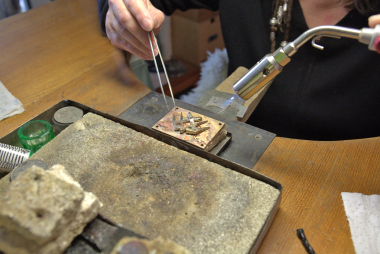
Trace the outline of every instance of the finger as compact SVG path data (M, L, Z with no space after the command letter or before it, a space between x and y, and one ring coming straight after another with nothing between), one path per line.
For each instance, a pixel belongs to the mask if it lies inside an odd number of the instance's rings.
M145 60L149 60L152 59L152 56L147 55L142 52L138 49L128 42L123 38L121 36L117 35L114 40L114 41L113 45L116 47L129 52Z
M137 0L124 0L126 7L136 19L137 21L140 25L145 31L152 31L155 25L155 21L150 12L148 8L148 7L151 9L155 8L151 5L149 0L135 1Z
M123 4L119 5L121 4L110 5L112 14L116 17L111 21L115 22L116 21L120 23L120 27L119 29L120 31L123 26L127 31L128 29L129 33L135 37L148 49L150 48L149 43L149 42L146 31L142 29L140 25L132 14L123 3ZM108 0L113 2L117 2L117 0ZM114 28L117 29L116 25L114 23ZM133 45L137 46L137 43Z
M111 20L112 18L112 14L107 14L106 26L106 30L107 36L115 47L125 50L142 58L147 60L152 58L152 55L151 51L143 51L135 46L124 38L115 30L113 26L113 22L110 22L108 16Z
M154 30L155 30L159 31L164 21L165 17L165 16L162 11L161 11L157 9L149 2L148 8L152 17L154 21L153 31Z
M372 16L368 19L369 23L369 27L373 27L372 28L376 26L378 24L380 24L380 14L378 14L373 16Z
M125 40L136 48L143 53L147 55L152 55L152 53L150 43L148 47L144 44L129 31L125 28L116 20L115 20L112 25L113 28L116 32L118 34L125 39ZM154 54L159 53L156 51L158 51L156 47L154 49ZM145 34L149 33L144 31Z

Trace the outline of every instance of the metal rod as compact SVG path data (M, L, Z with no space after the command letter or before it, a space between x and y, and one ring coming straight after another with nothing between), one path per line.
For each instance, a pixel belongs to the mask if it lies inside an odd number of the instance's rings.
M291 47L284 47L285 52L290 58L297 50L297 49L307 42L309 40L315 36L334 36L345 37L359 40L361 32L361 30L337 26L319 26L308 30L302 34L292 42L287 45L291 44Z
M173 102L174 107L176 106L175 103L175 102L171 86L169 78L167 74L166 68L160 51L159 47L157 47L158 51L161 61L164 71L165 75L168 85L171 95ZM157 41L153 33L153 36L155 40L156 44L157 42Z
M154 34L152 33L154 32L148 32L148 36L151 48L153 58L157 73L161 89L162 94L166 105L168 110L170 110L168 104L166 100L166 98L163 88L162 82L161 80L159 71L158 66L156 61L153 47L150 35L150 33Z

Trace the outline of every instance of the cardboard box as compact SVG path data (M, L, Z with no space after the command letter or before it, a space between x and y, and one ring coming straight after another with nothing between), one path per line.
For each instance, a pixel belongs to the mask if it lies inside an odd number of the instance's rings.
M199 64L207 59L207 51L214 52L216 48L222 49L225 47L222 35L219 16L214 16L203 21L199 22L189 18L178 15L172 15L172 30L173 54L175 58L182 59L190 63L198 66Z

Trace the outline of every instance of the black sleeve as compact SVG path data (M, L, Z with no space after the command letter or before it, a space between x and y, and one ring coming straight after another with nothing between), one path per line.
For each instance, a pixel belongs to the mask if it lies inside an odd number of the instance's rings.
M191 9L206 9L214 11L217 11L219 7L219 0L165 0L151 0L151 3L158 9L165 13L164 14L169 16L170 15L177 9L184 11Z
M101 28L105 33L105 22L106 16L108 9L108 0L97 0L98 9L98 13L100 21Z
M158 9L162 11L167 15L170 15L177 9L184 11L191 9L208 9L213 11L217 11L219 6L219 0L189 0L151 0L152 4ZM105 24L106 14L108 10L108 0L97 0L98 8L98 13L102 30L105 31Z

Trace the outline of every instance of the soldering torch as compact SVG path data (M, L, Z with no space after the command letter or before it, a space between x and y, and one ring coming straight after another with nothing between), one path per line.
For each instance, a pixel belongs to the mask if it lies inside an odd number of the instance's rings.
M284 47L280 47L272 54L268 54L263 58L232 86L236 94L245 100L249 99L251 97L267 84L272 81L282 70L283 67L291 61L290 57L292 57L302 45L312 38L312 45L317 48L323 50L322 46L316 44L316 40L318 40L322 37L328 37L339 38L344 37L356 39L360 42L368 45L369 50L375 51L380 54L380 25L378 25L374 28L362 28L361 30L336 26L321 26L310 29L305 32L292 42L287 43Z

